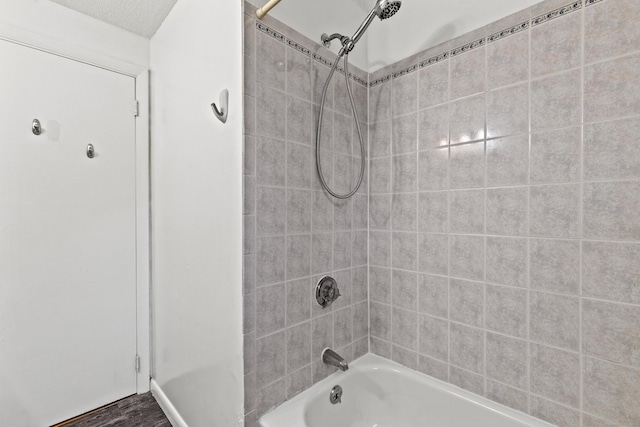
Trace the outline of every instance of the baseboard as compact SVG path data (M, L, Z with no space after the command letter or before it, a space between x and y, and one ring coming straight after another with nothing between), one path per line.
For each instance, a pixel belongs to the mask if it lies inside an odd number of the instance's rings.
M151 379L150 386L150 390L152 394L168 419L173 427L189 427L157 383L154 379Z

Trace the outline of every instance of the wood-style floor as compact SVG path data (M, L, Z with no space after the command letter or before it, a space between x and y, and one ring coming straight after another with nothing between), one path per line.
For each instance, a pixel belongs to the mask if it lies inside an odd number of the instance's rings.
M136 395L126 398L107 406L75 418L53 427L172 427L150 392L140 395Z

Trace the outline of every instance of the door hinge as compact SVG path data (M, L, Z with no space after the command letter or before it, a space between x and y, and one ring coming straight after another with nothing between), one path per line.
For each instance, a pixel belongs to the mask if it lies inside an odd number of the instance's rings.
M136 355L135 360L135 370L136 372L140 372L140 356L138 355Z
M135 100L134 103L134 116L137 117L139 116L139 101Z

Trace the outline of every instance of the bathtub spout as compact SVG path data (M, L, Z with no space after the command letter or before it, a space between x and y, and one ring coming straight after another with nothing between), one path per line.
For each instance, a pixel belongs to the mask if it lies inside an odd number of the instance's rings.
M342 371L346 371L349 367L347 362L345 359L329 348L325 348L322 353L322 361L326 364L328 364L336 367Z

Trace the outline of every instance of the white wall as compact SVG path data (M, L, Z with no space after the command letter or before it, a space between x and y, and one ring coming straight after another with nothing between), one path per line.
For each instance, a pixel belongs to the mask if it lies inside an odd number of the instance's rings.
M136 76L149 67L149 40L142 37L105 23L47 0L0 0L0 37L32 46L110 69Z
M183 0L178 2L151 41L152 201L152 291L154 379L189 427L236 426L243 412L242 309L242 24L242 3L238 0ZM224 87L230 91L230 112L228 122L224 125L216 119L210 107Z

